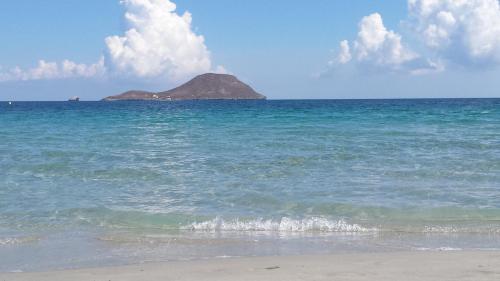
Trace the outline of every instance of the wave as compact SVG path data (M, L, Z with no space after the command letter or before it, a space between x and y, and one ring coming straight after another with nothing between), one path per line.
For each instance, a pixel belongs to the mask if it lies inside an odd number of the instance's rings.
M205 215L186 213L159 213L148 211L105 208L80 208L61 210L56 212L8 213L0 214L0 227L34 232L72 227L81 227L102 228L119 230L165 232L188 231L196 231L215 232L220 231L303 232L321 232L325 233L342 232L376 232L383 233L392 232L405 233L446 234L473 233L500 234L500 209L488 210L472 210L445 208L415 210L383 209L371 207L357 208L345 206L342 210L348 209L353 211L347 214L337 211L308 216L292 215L280 217L276 216L243 217L209 214ZM12 243L4 241L3 244Z
M462 251L463 249L464 248L452 247L438 247L434 248L424 247L416 247L418 248L414 248L414 250L419 251Z
M1 237L0 240L0 246L6 246L22 244L26 243L35 242L39 240L39 238L35 237Z
M211 220L200 222L195 222L182 228L186 230L199 231L255 231L278 232L363 232L376 231L376 229L368 228L363 227L357 224L350 224L343 220L330 220L320 217L316 217L304 219L293 219L284 217L279 220L264 219L246 220L235 219L233 220L225 220L219 217Z

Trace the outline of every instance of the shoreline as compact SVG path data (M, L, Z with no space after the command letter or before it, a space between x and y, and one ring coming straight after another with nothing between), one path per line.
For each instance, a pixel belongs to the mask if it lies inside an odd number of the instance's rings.
M279 256L267 257L215 258L204 260L159 262L120 266L114 266L41 272L5 273L0 273L0 281L23 281L32 280L45 281L72 280L76 281L97 280L143 281L170 280L300 280L350 280L354 281L369 280L393 281L400 280L472 280L476 281L487 280L500 280L500 251L413 251L407 252L359 253L320 255Z

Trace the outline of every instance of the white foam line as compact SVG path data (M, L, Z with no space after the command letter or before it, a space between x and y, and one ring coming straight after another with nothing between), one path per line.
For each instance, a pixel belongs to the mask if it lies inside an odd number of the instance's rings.
M249 220L241 220L237 219L231 220L225 220L220 218L216 218L212 220L201 222L195 222L182 228L184 229L196 231L260 231L283 232L307 232L311 231L330 232L361 232L376 231L373 229L365 228L357 224L350 224L342 220L334 221L319 217L315 217L306 219L302 219L296 220L284 217L280 220L267 220L263 219Z
M36 241L37 239L33 237L2 237L4 238L0 238L0 246L4 246L15 245L30 242Z

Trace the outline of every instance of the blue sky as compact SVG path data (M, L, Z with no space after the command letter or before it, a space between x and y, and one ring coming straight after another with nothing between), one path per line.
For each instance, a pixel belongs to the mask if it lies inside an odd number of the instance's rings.
M177 85L202 72L219 71L232 73L270 98L398 98L421 97L500 97L500 69L500 30L494 26L500 23L500 11L497 0L479 0L465 6L457 6L450 0L438 1L439 5L431 5L425 0L393 1L291 1L177 0L175 11L169 0L128 0L123 5L117 0L55 0L50 1L20 0L2 2L0 12L0 39L0 100L63 100L78 94L83 100L94 100L130 89L163 90ZM124 17L127 12L140 20L134 22ZM190 24L182 15L187 11L192 15ZM125 35L130 28L138 31L136 35ZM47 63L40 66L40 59ZM141 42L138 48L134 40Z

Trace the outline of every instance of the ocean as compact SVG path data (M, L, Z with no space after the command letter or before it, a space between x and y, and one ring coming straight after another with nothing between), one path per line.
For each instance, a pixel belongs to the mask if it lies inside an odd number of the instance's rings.
M215 257L305 254L364 251L500 250L500 99L403 99L399 100L278 100L256 101L94 102L0 102L0 271L29 271L169 260L201 259Z

